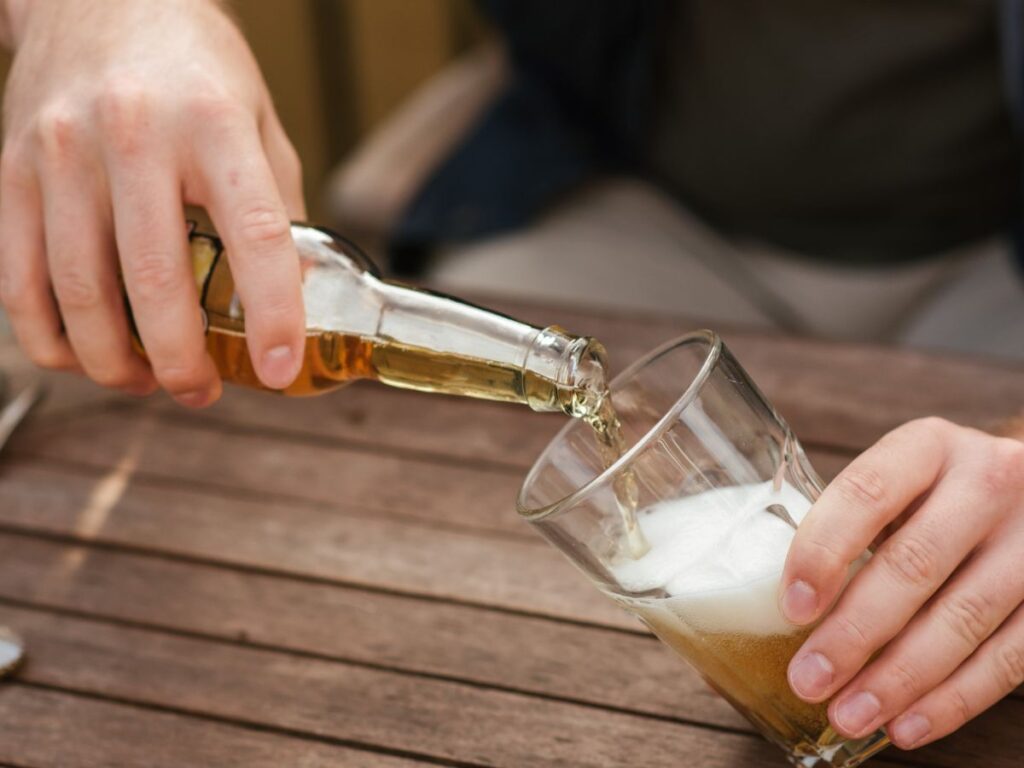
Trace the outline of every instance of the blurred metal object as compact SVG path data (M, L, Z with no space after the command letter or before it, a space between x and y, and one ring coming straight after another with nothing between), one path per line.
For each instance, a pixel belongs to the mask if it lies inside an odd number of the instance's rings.
M0 626L0 679L14 671L24 658L25 654L25 645L20 637L10 629Z
M41 400L44 392L42 384L37 380L29 384L16 396L6 404L0 412L0 451L2 451L10 437L36 404Z
M11 436L41 398L44 390L42 384L37 380L29 384L11 400L5 403L0 413L0 452ZM0 625L0 679L14 671L24 658L25 648L23 640L9 628ZM0 402L4 402L9 384L8 377L0 371Z

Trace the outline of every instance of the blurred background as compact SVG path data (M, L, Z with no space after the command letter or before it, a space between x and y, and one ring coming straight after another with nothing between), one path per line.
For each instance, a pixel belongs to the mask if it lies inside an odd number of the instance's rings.
M1024 358L1024 285L1007 232L1020 218L1020 150L1005 96L996 2L869 4L837 1L821 8L791 0L769 10L747 2L654 4L564 2L555 6L467 0L241 0L230 4L259 61L285 127L302 159L310 218L350 236L390 272L477 297L490 294L697 318L703 325L754 327L820 337L890 343L1015 359ZM644 162L617 156L613 148L628 145ZM650 89L635 74L642 70L657 84ZM636 133L641 114L653 131Z

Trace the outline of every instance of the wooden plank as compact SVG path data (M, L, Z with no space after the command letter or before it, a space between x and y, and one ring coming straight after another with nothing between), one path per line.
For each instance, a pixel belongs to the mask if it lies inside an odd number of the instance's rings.
M148 768L180 768L184 766L217 766L221 768L279 768L286 765L307 768L334 768L340 765L355 768L413 768L424 763L344 747L163 712L149 711L121 704L11 684L0 686L0 759L20 767L45 768L97 768L111 766L144 766Z
M453 523L472 529L526 532L514 513L515 498L522 476L516 469L467 466L459 462L417 456L399 457L380 450L368 451L314 442L285 440L280 437L210 430L195 422L180 424L160 419L158 415L144 410L131 412L103 412L65 424L52 424L50 429L24 430L11 445L12 452L59 459L101 468L129 466L140 473L199 482L210 487L248 494L316 502L341 510L359 510L364 514L390 512L430 521Z
M480 533L481 523L463 530L416 520L417 510L401 506L401 517L384 519L326 505L263 499L254 494L210 493L176 479L187 476L174 457L189 455L185 446L166 455L165 482L136 476L121 463L72 473L67 467L21 462L0 468L0 523L27 531L39 531L242 566L535 613L628 628L636 624L597 592L559 553L535 536L510 508L478 510L495 529L507 524L509 533ZM211 468L222 451L206 457L206 464L188 459L189 466ZM291 471L283 458L280 472Z
M557 624L475 609L448 606L257 576L247 576L212 568L29 541L6 544L0 536L0 594L67 611L275 649L453 679L629 711L744 730L750 727L662 645L651 638ZM5 620L24 634L27 625L15 610ZM69 560L79 562L73 577L62 575Z
M404 391L367 382L360 382L342 390L314 399L284 398L238 387L227 387L221 401L201 414L187 414L179 407L162 399L152 404L171 418L186 423L200 422L221 427L265 432L295 438L310 436L348 444L503 464L525 473L546 444L567 421L561 414L540 414L523 407Z
M28 611L2 609L0 619L20 627L33 650L32 662L19 676L23 680L205 716L272 727L290 732L433 755L443 759L481 765L526 766L677 766L681 754L700 754L702 766L778 766L777 749L753 735L729 733L441 681L415 679L394 673L240 647ZM1016 766L1021 734L983 747L969 732L965 736L992 768ZM995 713L996 726L1008 726L1023 708L1013 703ZM940 759L935 765L957 765Z
M403 525L392 519L342 515L328 508L214 494L136 479L122 486L116 469L104 474L70 474L65 468L17 466L0 470L0 524L20 530L46 532L269 571L288 573L369 587L630 628L637 624L590 585L560 554L540 540L498 536L412 524Z
M649 635L605 630L463 606L255 574L239 573L225 569L0 535L0 597L120 621L418 673L666 717L712 723L743 730L745 723L669 650Z

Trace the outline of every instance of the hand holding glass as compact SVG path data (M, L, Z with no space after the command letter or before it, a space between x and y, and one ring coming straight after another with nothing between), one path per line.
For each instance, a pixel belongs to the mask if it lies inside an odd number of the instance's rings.
M769 739L783 748L794 765L850 768L888 744L882 730L858 740L845 740L828 726L827 703L807 704L790 691L786 666L812 629L791 626L778 611L779 583L793 532L824 487L794 436L714 333L698 332L663 346L632 366L612 383L611 393L629 450L613 465L606 468L588 427L578 422L567 425L538 459L520 492L519 511L603 591L650 627ZM638 493L638 522L647 547L642 553L630 545L617 490L627 475ZM851 575L870 555L866 552L850 569Z

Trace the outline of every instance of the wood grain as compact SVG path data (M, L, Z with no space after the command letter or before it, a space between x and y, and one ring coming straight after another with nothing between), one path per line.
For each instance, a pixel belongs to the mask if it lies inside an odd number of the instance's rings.
M515 470L471 466L424 457L402 457L387 453L204 428L199 424L177 425L146 411L132 413L104 412L49 429L25 430L10 446L13 452L61 459L100 468L130 466L139 473L191 481L245 495L317 502L341 509L359 508L363 513L394 512L428 521L459 523L465 527L524 532L512 508L522 474Z
M130 706L17 685L5 685L0 687L0 758L20 768L88 768L136 766L140 768L181 768L185 766L217 766L221 768L280 768L285 765L306 768L413 768L424 763L307 740L170 713L149 711Z
M1 611L4 620L19 620L35 650L32 663L20 677L25 681L167 709L194 716L268 727L309 738L373 744L388 749L416 752L477 765L534 766L675 766L681 754L700 754L702 766L780 766L778 750L753 735L735 734L540 700L453 683L411 680L399 675L310 659L303 659L75 619L46 616L25 611ZM993 768L1012 765L999 754L988 754Z
M748 725L662 644L647 634L604 630L483 609L257 574L241 573L222 568L0 535L0 600L14 600L62 611L342 660L455 679L665 717L706 722L743 730Z
M138 548L147 552L165 552L255 569L288 573L356 585L630 628L636 624L602 596L553 549L540 541L488 536L421 525L400 525L396 520L338 515L327 509L227 497L135 480L110 507L96 506L94 498L105 495L109 477L81 475L51 468L0 472L0 523L25 531L43 531Z

